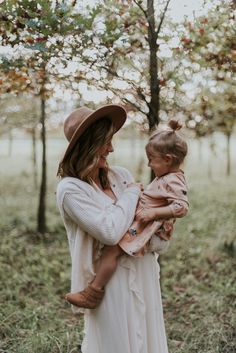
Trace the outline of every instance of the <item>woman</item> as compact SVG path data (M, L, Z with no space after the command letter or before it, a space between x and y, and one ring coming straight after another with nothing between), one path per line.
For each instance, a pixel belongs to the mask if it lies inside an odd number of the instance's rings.
M108 168L107 157L113 151L112 140L112 135L121 128L126 119L126 112L122 107L115 105L107 105L93 111L85 107L78 109L69 115L64 124L64 131L69 144L59 167L59 174L62 178L58 185L57 200L61 215L67 232L72 262L71 283L71 291L76 292L81 290L93 279L104 245L116 245L132 223L140 192L140 186L133 183L133 179L129 172L122 168ZM155 236L153 236L148 253L143 258L121 257L117 271L107 285L105 294L100 306L95 310L84 310L85 316L85 336L82 347L82 353L168 353L165 332L159 283L159 270L156 258L152 251L161 249L155 249ZM83 310L73 307L74 312ZM164 247L167 243L163 241Z

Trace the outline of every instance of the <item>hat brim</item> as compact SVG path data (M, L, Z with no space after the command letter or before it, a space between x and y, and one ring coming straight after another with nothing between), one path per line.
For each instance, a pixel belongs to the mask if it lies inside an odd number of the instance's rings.
M62 160L62 162L66 159L68 155L71 151L75 145L78 139L86 130L91 125L98 120L102 118L106 118L110 119L113 123L114 129L114 133L116 133L124 124L126 120L127 116L126 110L121 106L119 105L107 105L100 108L99 108L89 115L79 126L75 131L68 145Z

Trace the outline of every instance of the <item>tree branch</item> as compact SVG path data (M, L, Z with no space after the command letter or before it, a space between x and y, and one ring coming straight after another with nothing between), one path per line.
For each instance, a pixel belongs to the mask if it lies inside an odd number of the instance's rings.
M128 79L118 75L117 72L116 72L105 66L99 66L99 69L103 69L108 73L117 78L120 79L125 82L132 86L135 91L137 92L141 99L142 98L147 104L145 97L142 92L142 95L139 94L137 87L136 87L134 82Z
M124 97L124 93L123 91L121 96L121 94L122 93L110 86L108 82L103 82L103 84L101 84L101 82L96 80L96 87L98 87L104 90L110 91L120 98L120 100L125 102L129 104L135 108L136 110L145 115L147 115L147 113L141 109L138 105L129 100L128 98Z
M136 91L139 97L145 102L148 107L149 109L150 107L150 105L145 96L139 87L138 89L137 87Z
M128 99L124 97L122 99L120 96L121 100L122 100L133 106L135 109L146 116L148 114L142 110L139 106L132 102Z
M112 70L108 67L104 66L100 66L99 68L103 69L109 74L110 74L115 77L120 78L121 78L117 73L117 72Z
M156 33L157 37L158 37L160 31L162 26L162 24L164 20L169 4L171 0L167 0L165 7L160 20Z
M144 14L146 18L147 19L148 19L148 15L146 10L142 7L139 1L135 0L133 0L134 2L140 9Z

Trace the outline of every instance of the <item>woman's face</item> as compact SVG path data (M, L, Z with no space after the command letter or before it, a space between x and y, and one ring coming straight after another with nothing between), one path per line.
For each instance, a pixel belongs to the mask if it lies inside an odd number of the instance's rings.
M98 164L98 168L106 168L107 166L107 158L109 154L110 153L114 151L112 143L112 138L111 140L99 149L98 154L100 158L99 159Z

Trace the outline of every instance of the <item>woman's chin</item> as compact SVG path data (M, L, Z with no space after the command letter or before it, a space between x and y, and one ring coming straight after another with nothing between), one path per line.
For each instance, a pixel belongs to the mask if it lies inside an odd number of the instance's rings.
M98 165L98 168L101 169L107 168L108 163L107 162L106 160L101 160Z

